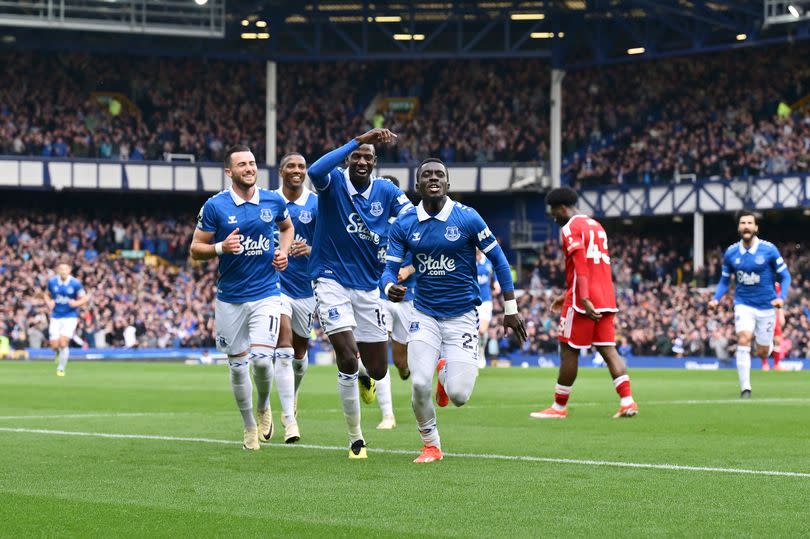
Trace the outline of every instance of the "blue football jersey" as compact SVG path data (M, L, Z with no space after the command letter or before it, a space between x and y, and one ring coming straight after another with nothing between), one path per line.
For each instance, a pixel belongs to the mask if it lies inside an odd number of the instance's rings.
M287 208L295 229L295 240L304 242L312 247L318 212L318 206L317 195L305 187L302 194L296 201L287 201L280 188L276 191L286 202ZM281 292L292 298L308 298L313 296L311 281L308 270L310 256L289 256L288 261L288 266L285 271L280 272ZM278 228L274 230L275 235L276 247L278 246Z
M494 270L492 263L487 259L485 258L483 262L476 260L477 274L477 283L478 281L480 295L482 302L492 301L492 293L491 280Z
M254 195L250 201L243 200L231 189L218 193L207 200L199 213L197 229L214 233L214 242L221 242L238 227L242 248L239 253L225 254L219 257L217 289L217 298L228 303L244 303L279 294L279 276L272 264L275 251L273 233L277 223L285 220L289 215L284 200L275 192L256 187Z
M385 247L384 237L387 230L389 218L397 216L402 209L412 206L404 193L387 179L372 178L368 186L362 193L358 193L349 178L348 169L336 168L359 145L353 140L347 144L323 156L309 167L309 177L319 192L318 201L318 215L309 266L310 279L326 278L333 279L347 288L368 291L377 288L380 272L380 249Z
M736 282L734 303L741 304L763 310L773 308L771 302L776 298L775 285L777 281L777 274L786 271L787 267L777 248L771 243L755 237L750 249L746 250L740 241L732 245L726 251L723 262L722 274L725 279L734 275ZM782 291L785 296L787 291Z
M78 317L78 312L77 308L70 307L69 302L78 298L84 295L84 289L81 283L75 278L71 276L64 282L60 280L58 276L54 276L49 279L47 285L50 294L55 303L51 317L54 318L73 318Z
M481 303L477 274L476 247L487 253L498 245L496 240L479 214L473 209L449 199L438 214L430 216L421 205L402 214L393 224L391 229L387 259L399 263L403 261L406 253L411 251L416 272L415 307L420 311L438 318L454 317L466 313Z

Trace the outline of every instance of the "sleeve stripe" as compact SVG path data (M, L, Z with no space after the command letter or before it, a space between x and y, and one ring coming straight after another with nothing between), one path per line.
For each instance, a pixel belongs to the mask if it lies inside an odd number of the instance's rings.
M722 271L722 276L728 277L731 275L728 272L724 271Z
M390 255L386 255L386 260L389 261L402 263L403 261L403 259L399 257L397 257Z
M490 245L482 250L482 252L486 254L487 253L493 249L494 249L494 247L498 245L498 242L497 241L493 241Z
M787 269L787 268L786 264L783 264L776 269L777 272L781 272Z

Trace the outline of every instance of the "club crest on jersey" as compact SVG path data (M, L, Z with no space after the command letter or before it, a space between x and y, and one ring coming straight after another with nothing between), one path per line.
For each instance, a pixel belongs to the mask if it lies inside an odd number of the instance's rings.
M421 238L421 233L419 232L414 232L412 235L412 241L419 241Z
M338 308L334 307L328 309L327 316L329 320L333 320L334 321L338 319L340 315L339 316Z
M267 208L262 208L260 211L260 219L265 222L270 223L273 219L273 215L271 210Z
M370 208L370 212L373 216L377 217L383 214L383 208L381 202L375 201L373 203L372 201Z
M757 257L756 255L755 262L756 264L760 265L765 263L765 259L764 256L760 255L758 255Z
M414 333L418 331L419 331L419 329L420 325L418 321L414 321L410 323L410 325L409 332Z
M738 256L735 260L735 265L739 265L741 262L741 258L739 257Z
M459 230L457 226L447 226L444 236L447 240L451 241L455 241L459 239L461 235L460 236Z
M219 348L223 349L227 348L228 344L227 340L226 339L223 335L218 335L217 338L217 344Z
M302 223L306 224L311 222L312 220L312 215L310 211L306 210L302 210L299 215L298 220Z
M232 215L228 217L228 224L236 224L237 222L237 217Z

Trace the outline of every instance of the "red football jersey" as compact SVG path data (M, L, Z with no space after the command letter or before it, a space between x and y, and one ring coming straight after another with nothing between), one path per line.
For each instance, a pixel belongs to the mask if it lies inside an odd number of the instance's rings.
M574 254L579 250L584 250L588 280L589 298L598 312L614 312L618 311L614 292L610 259L608 252L607 235L600 223L586 215L574 215L562 229L562 243L565 254L566 284L566 304L571 305L579 312L585 313L584 306L577 294L574 260Z

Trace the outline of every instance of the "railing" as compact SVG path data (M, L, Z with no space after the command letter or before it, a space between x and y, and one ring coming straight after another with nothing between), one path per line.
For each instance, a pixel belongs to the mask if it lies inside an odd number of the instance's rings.
M216 192L229 187L230 183L221 164L171 161L126 161L0 156L0 187L36 188L60 190L66 189ZM517 181L522 189L538 190L548 186L547 168L536 164L451 164L448 168L453 192L509 192ZM375 170L378 175L392 175L398 178L403 190L414 188L415 166L396 164L382 164ZM259 166L258 183L261 187L274 189L279 186L276 167Z

